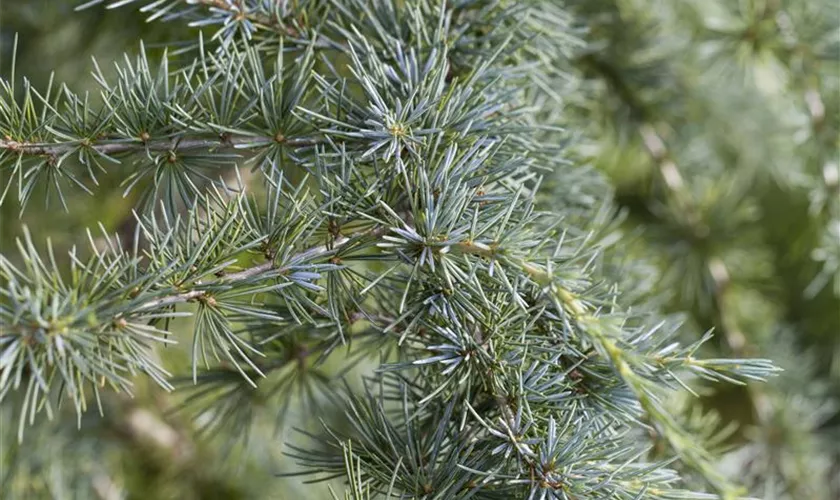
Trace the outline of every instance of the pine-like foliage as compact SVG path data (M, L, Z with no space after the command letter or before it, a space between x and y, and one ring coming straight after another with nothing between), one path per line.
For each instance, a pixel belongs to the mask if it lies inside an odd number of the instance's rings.
M26 216L42 198L51 211L75 212L81 191L97 196L118 184L134 213L119 226L99 224L67 245L54 245L33 226L22 229L16 251L0 255L0 387L3 491L11 498L288 498L271 479L278 474L330 482L328 493L309 485L296 494L337 498L536 499L831 498L838 486L829 482L839 450L821 443L819 434L836 415L828 400L827 357L799 355L795 321L773 308L779 295L743 284L769 281L774 232L750 229L771 206L773 192L806 199L822 234L802 244L814 271L799 283L797 300L837 300L839 278L837 168L837 8L820 2L712 2L495 0L92 0L80 8L135 6L151 20L173 22L182 40L158 57L143 46L111 65L92 63L98 92L78 91L62 83L36 87L12 70L0 83L0 199ZM728 415L719 399L735 392L756 419ZM738 108L761 122L727 121Z

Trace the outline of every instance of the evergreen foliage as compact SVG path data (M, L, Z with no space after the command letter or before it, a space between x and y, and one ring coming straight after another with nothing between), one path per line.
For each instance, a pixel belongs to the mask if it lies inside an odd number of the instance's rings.
M3 225L21 227L15 250L0 253L0 387L3 491L13 498L285 498L298 494L328 498L537 499L833 498L840 493L836 423L836 334L840 329L840 179L838 172L840 8L823 1L491 0L94 0L78 7L86 12L131 6L178 34L167 51L140 44L113 63L92 62L95 91L49 80L38 86L19 74L15 60L0 83L0 163ZM38 227L38 218L82 209L84 193L100 201L114 192L127 201L124 221L99 213L88 231L53 243ZM295 477L329 483L292 492ZM12 219L9 206L30 224Z

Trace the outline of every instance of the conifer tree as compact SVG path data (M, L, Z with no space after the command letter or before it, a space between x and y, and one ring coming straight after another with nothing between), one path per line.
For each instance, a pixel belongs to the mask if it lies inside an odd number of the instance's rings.
M148 19L147 42L129 33L125 57L89 63L96 90L50 80L33 84L13 60L0 81L0 201L4 230L18 237L0 253L0 487L9 498L304 498L532 499L835 498L840 492L836 430L836 334L840 329L840 228L838 33L840 8L823 1L490 0L91 0L73 16L103 15L111 7L124 19ZM40 220L84 220L88 230L54 235ZM122 207L113 213L77 216L90 205Z

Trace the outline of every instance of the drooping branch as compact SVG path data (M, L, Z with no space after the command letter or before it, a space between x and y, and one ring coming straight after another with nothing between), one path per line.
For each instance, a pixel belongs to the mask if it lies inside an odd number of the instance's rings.
M726 499L738 498L740 491L730 486L726 480L712 465L712 456L704 449L684 445L691 440L688 432L667 412L660 408L650 390L650 381L634 368L633 354L628 354L606 329L602 320L570 290L559 284L550 271L525 258L507 257L504 250L484 243L468 241L454 245L454 250L460 253L476 255L489 259L497 258L526 275L541 289L544 297L555 305L582 332L589 338L606 357L619 376L636 397L642 409L659 426L658 430L680 456L690 465L701 471ZM515 429L514 410L501 394L492 394L495 402L507 426L511 429ZM690 356L682 360L685 366L696 365L702 367L704 363L693 360ZM522 458L532 466L536 465L526 456ZM656 359L662 365L666 360Z

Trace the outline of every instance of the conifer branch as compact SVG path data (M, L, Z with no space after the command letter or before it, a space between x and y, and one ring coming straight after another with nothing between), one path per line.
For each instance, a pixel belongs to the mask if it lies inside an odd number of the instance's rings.
M546 289L555 302L595 343L608 358L616 371L637 397L644 411L659 426L658 431L662 433L676 452L688 463L702 472L704 477L715 485L726 500L738 499L743 493L741 489L732 487L721 473L714 469L712 457L707 451L688 445L693 438L671 416L654 402L656 398L648 390L649 381L637 373L632 367L632 361L626 352L605 331L600 319L570 291L555 283L551 275L545 270L531 263L521 260L511 262L532 278L537 283ZM493 258L495 253L489 246L470 243L458 245L460 251ZM513 410L498 394L495 398L497 406L511 428L515 428ZM695 363L690 357L679 361L688 365ZM532 468L539 464L529 463ZM523 459L529 461L527 456Z
M85 140L61 143L45 143L19 142L10 138L0 139L0 150L24 156L42 156L57 157L80 150L88 151L110 156L124 153L149 152L173 152L197 150L207 150L212 151L229 149L254 148L270 145L279 144L291 147L307 147L316 145L321 142L318 137L308 138L286 137L281 136L269 137L230 134L224 133L219 138L180 136L164 139L140 138L133 140L124 139L114 140Z
M321 245L310 248L291 257L281 265L273 260L238 271L234 273L224 274L217 280L199 283L201 287L210 287L214 285L229 284L258 280L264 275L282 275L290 271L292 267L310 263L317 260L324 259L341 251L342 247L355 238L366 237L376 237L385 233L387 228L383 227L375 227L347 236L342 235L327 245ZM185 303L204 299L208 297L210 292L203 290L193 290L160 298L144 303L137 310L158 309L181 303Z

